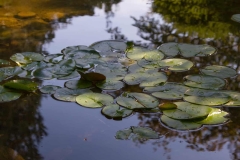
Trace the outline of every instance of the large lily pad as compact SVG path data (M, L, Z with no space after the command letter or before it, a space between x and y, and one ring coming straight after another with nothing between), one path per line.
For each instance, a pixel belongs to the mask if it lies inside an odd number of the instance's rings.
M167 81L167 77L165 73L161 72L155 72L155 70L149 70L144 73L131 73L125 76L124 81L125 82L129 85L135 85L140 84L140 87L145 87L156 86Z
M184 82L185 85L192 87L207 89L214 89L216 90L221 88L225 86L225 81L223 79L216 77L204 75L189 75L185 77L184 77L187 81Z
M21 98L19 97L23 94L6 88L0 85L0 102L7 102L15 100L19 98Z
M109 95L97 93L86 93L82 94L76 97L76 102L81 105L85 107L94 108L98 108L103 107L103 106L112 104L114 102L113 97L112 97Z
M127 48L127 47L126 43L122 41L112 40L106 40L102 41L96 42L90 45L89 47L94 49L98 51L99 51L102 56L106 55L110 55L113 54L117 52L117 53L121 52L119 53L124 53Z
M172 71L177 71L175 72L180 71L178 72L190 70L193 65L194 64L190 61L185 59L175 58L171 58L173 59L166 59L159 62L159 66L164 67L168 67L168 69Z
M51 64L48 64L43 61L39 61L41 62L34 62L22 65L21 66L24 70L31 71L36 69L43 68L49 66L50 68Z
M137 64L142 67L147 69L162 68L159 64L159 61L149 61L145 59L140 59L142 60L137 61Z
M213 66L208 66L200 70L203 74L217 77L222 78L226 78L235 76L238 73L235 70L229 67L216 65L211 65Z
M239 24L240 22L240 14L236 14L232 15L231 19L234 21L238 22Z
M133 111L128 109L120 109L120 106L116 104L111 104L113 105L109 105L105 106L102 110L102 113L107 116L113 118L123 118L128 116L132 114Z
M122 106L129 109L149 109L156 108L159 104L159 103L158 99L146 94L141 93L137 93L133 92L134 93L123 93L122 96L118 97L116 100L117 103Z
M185 57L189 57L200 56L198 57L208 56L214 54L216 51L217 50L213 47L209 45L205 44L201 45L187 44L181 43L183 44L178 44L178 47L181 55L183 55Z
M161 118L160 118L163 123L168 127L178 130L194 130L198 129L202 127L202 124L195 123L190 121L191 122L187 121L183 121L170 118L168 116L162 115Z
M41 61L45 58L44 57L42 54L33 52L24 52L22 53L17 53L11 56L10 59L18 63L26 64L29 63L36 61Z
M36 90L38 85L37 83L30 80L23 80L17 79L19 80L11 80L5 83L4 82L4 87L10 88L13 89L25 91L32 92Z
M54 94L53 96L57 99L62 101L75 102L76 102L76 97L82 94L92 93L92 91L88 89L76 89L72 90L67 88L59 88L61 89L57 89Z
M106 64L106 62L100 59L94 59L96 58L88 59L83 59L79 58L81 59L75 59L76 67L78 68L82 68L87 69L92 68L97 65L102 64Z
M75 69L73 72L67 75L59 76L58 75L57 79L62 80L66 80L75 78L80 77L80 75Z
M171 42L169 43L165 43L158 47L158 50L162 51L165 55L169 57L173 57L177 55L178 55L179 51L177 44L178 43Z
M92 86L92 82L91 82L87 80L79 79L81 80L72 80L65 82L65 86L70 89L81 89L88 88Z

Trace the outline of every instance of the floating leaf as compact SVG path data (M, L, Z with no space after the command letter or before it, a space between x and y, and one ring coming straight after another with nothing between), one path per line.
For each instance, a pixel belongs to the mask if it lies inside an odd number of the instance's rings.
M65 54L64 59L87 59L96 58L100 58L100 54L95 50L93 49L91 50L74 50Z
M204 75L187 75L189 76L184 77L187 81L184 82L185 85L192 87L207 89L216 89L216 90L221 88L225 86L225 81L223 79L216 77Z
M131 73L142 73L149 72L151 70L151 72L158 72L158 69L150 69L145 68L141 67L137 64L132 64L134 65L129 66L128 71Z
M105 90L118 90L124 87L124 83L120 81L112 79L107 79L104 81L100 82L96 84L97 87L102 89Z
M32 92L36 90L38 85L37 83L30 80L11 80L9 81L5 83L4 82L4 87L10 88L13 89L25 91Z
M238 73L235 70L229 67L216 65L211 65L213 66L208 66L200 70L203 74L217 77L222 78L226 78L235 76Z
M163 68L159 66L159 61L147 61L146 59L142 59L138 61L137 60L137 64L142 67L148 69L161 68Z
M2 67L4 68L0 68L0 81L1 81L9 77L14 76L20 74L24 72L20 67Z
M81 68L87 69L92 68L97 65L100 64L106 64L106 62L102 60L98 59L75 59L76 67Z
M39 68L43 68L48 66L48 64L42 61L40 62L33 62L28 64L22 65L21 66L23 69L29 71L34 70Z
M158 51L159 50L165 54L166 56L173 57L177 55L178 55L179 51L178 48L177 43L171 42L169 43L164 43L160 46L158 47Z
M201 127L202 125L203 124L198 124L193 122L185 121L178 120L170 118L164 115L162 115L161 118L160 118L163 123L167 126L174 129L181 130L195 130Z
M123 118L128 116L132 114L132 110L124 109L120 109L120 106L116 104L111 104L113 105L108 105L103 108L102 111L103 114L109 117L116 118Z
M57 99L63 101L76 102L76 97L82 94L85 94L92 93L92 91L88 89L76 89L72 90L67 88L59 88L61 89L57 89L54 94L53 96Z
M76 71L74 71L68 75L64 76L66 75L58 77L57 79L62 80L64 80L76 78L80 76L80 74Z
M82 94L76 97L76 99L77 103L85 107L94 108L98 108L103 107L103 106L112 104L114 100L113 101L113 97L110 96L105 94L95 93L84 93L86 94Z
M113 54L117 52L120 53L124 53L127 47L126 43L122 41L112 40L106 40L102 41L96 42L90 45L89 47L94 49L98 51L99 51L102 56L105 55L109 55Z
M9 89L5 88L2 86L0 86L0 102L7 102L15 100L19 98L21 98L19 97L23 94L21 93L19 93Z
M191 103L203 105L214 106L222 105L230 101L230 97L225 94L219 93L215 93L210 96L208 97L190 96L185 96L183 99L186 101Z
M59 54L61 53L57 54L53 54L47 55L44 59L45 62L50 63L59 63L63 58L63 54Z
M44 86L39 89L42 93L49 94L54 94L57 89L62 88L60 86L50 85L46 85Z
M211 46L206 44L198 45L191 44L187 44L181 43L183 44L178 44L178 47L181 55L185 57L189 57L200 56L200 57L207 56L214 54L216 51L216 49L215 48Z
M164 54L162 53L158 50L150 50L146 48L140 47L133 47L132 49L127 51L127 53L126 53L128 58L134 60L139 60L143 58L147 60L148 61L155 61L160 60L164 58Z
M33 52L25 52L21 53L17 53L11 56L10 59L18 63L27 64L27 63L31 63L35 61L42 61L44 58L45 57L41 54Z
M172 71L177 71L175 72L180 71L178 72L190 70L193 65L194 64L190 61L185 59L175 58L171 58L173 59L167 59L160 61L159 62L159 66L164 67L168 67L168 69Z
M226 94L230 97L229 103L228 101L226 104L223 105L226 107L239 107L240 105L240 93L239 92L227 91L221 91L221 93Z
M89 46L82 45L78 45L76 46L69 46L63 49L62 50L61 52L66 55L70 53L71 52L78 50L83 50L90 51L94 49L87 47Z
M239 24L240 22L240 14L236 14L232 15L231 19L234 21L238 22Z
M54 78L55 77L54 72L54 67L45 67L43 68L39 68L33 71L33 76L36 78L45 80Z
M173 103L169 102L165 103L163 103L160 105L159 106L160 109L163 110L173 109L177 109L177 105Z
M129 85L133 85L140 84L140 87L143 87L156 86L167 81L167 76L162 72L155 72L155 70L149 70L144 73L131 73L125 76L124 81L125 82Z
M92 86L92 82L85 80L81 79L79 80L71 80L66 82L65 85L67 88L72 89L81 89L88 88Z
M211 112L209 114L206 119L200 121L196 121L195 123L207 125L213 125L222 124L228 121L228 118L225 118L226 115L228 115L228 113L219 109L215 108L212 108Z
M92 72L88 73L84 73L78 72L81 74L81 78L84 78L82 79L87 80L93 82L98 81L102 81L106 80L106 76L100 73Z

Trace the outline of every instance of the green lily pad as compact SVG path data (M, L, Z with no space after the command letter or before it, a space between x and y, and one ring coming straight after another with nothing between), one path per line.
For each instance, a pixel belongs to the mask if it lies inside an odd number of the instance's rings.
M6 88L2 86L0 86L0 102L8 102L13 101L17 99L19 99L22 94L23 93L16 92L12 90Z
M79 89L90 88L92 86L92 82L85 80L82 79L78 80L72 80L65 82L65 86L70 89Z
M50 85L46 85L44 86L39 89L42 93L49 94L54 94L57 89L62 88L60 86Z
M100 73L92 72L86 73L78 72L81 74L81 78L85 80L87 80L93 82L102 81L106 80L106 76Z
M159 92L154 92L151 94L155 97L162 99L171 100L175 100L182 99L184 97L184 93L178 92L173 91L175 90L171 90L167 91Z
M177 105L173 103L169 102L165 103L163 103L159 105L159 109L162 110L176 109L177 109Z
M145 59L140 59L142 60L138 60L137 63L138 65L142 67L147 69L162 68L159 64L159 61L148 61Z
M226 78L235 76L238 73L235 70L229 67L216 65L211 65L213 66L208 66L200 70L203 74L217 77L222 78Z
M76 100L78 104L85 107L94 108L98 108L102 107L106 105L111 105L114 101L113 97L112 97L109 95L97 93L84 93L86 94L82 94L76 97Z
M31 71L36 69L43 68L48 66L48 64L42 61L38 62L34 62L27 64L21 65L21 66L24 70Z
M142 127L136 127L132 126L132 127L128 129L122 130L117 131L116 135L116 139L127 140L125 139L130 139L142 141L145 141L149 139L157 139L159 138L159 134L151 129L150 128Z
M116 104L111 104L113 105L109 105L105 106L102 110L102 113L107 116L113 118L123 118L128 116L132 114L133 111L132 110L124 109L120 109L120 106Z
M132 92L134 93L125 93L123 94L119 97L117 97L116 102L120 105L128 109L150 109L158 107L159 103L158 99L146 94L142 93L136 93Z
M158 69L150 69L145 68L141 67L137 64L132 64L134 65L129 66L128 71L131 73L142 73L149 72L149 70L151 70L151 72L158 72Z
M240 93L239 92L227 91L221 91L221 93L227 94L230 98L229 102L228 102L225 104L223 105L226 107L239 107L240 105Z
M206 97L192 96L185 96L183 99L186 101L191 103L203 105L214 106L222 105L230 101L230 97L225 94L219 93L215 93L210 96Z
M56 64L55 67L54 74L61 75L67 75L71 73L72 73L75 68L75 61L72 59L66 59L68 60L63 60Z
M167 59L160 61L159 62L159 66L164 67L168 67L169 70L177 72L185 71L190 70L193 65L194 64L190 61L185 59L175 58L171 58L173 59Z
M54 67L45 67L43 68L39 68L33 71L32 74L35 78L41 79L43 80L47 80L55 78L54 71Z
M168 42L170 43L164 43L160 46L157 48L159 50L165 54L165 55L169 57L173 57L177 55L178 55L179 52L178 47L177 45L179 44L172 42Z
M76 67L81 68L87 69L92 68L97 65L106 64L106 62L102 60L98 59L75 59Z
M38 85L37 83L30 80L11 80L9 81L5 83L4 82L4 87L10 88L13 89L25 91L32 92L36 90Z
M162 60L164 58L164 54L162 53L158 50L150 50L146 48L140 47L133 47L133 48L127 51L127 53L126 53L128 58L134 60L139 60L144 58L145 59L148 61L153 61Z
M18 63L27 64L27 63L31 63L35 61L41 61L45 58L44 57L42 54L33 52L25 52L21 53L17 53L11 56L10 59Z
M196 121L195 123L207 125L216 125L226 123L229 119L224 117L227 115L228 115L228 113L219 109L215 108L212 108L211 112L209 114L206 119L200 121Z
M58 63L63 60L63 54L57 53L59 54L53 54L47 55L44 59L45 62L50 63Z
M97 87L102 89L105 90L118 90L124 87L124 83L120 81L112 79L107 79L104 81L100 82L96 84Z
M75 78L80 77L80 75L76 70L74 71L68 75L58 76L57 79L60 80L66 80Z
M61 52L65 55L66 55L73 51L79 50L83 50L90 51L94 49L87 47L89 46L82 45L78 45L76 46L69 46L63 49L62 50Z
M110 55L116 53L116 52L120 53L124 53L127 48L127 46L125 42L116 40L106 40L102 41L96 42L90 45L89 47L94 49L98 51L99 51L102 56L106 55Z
M232 15L231 19L234 21L238 22L239 24L240 22L240 14L236 14Z
M61 89L57 89L54 94L53 96L58 100L72 102L76 102L76 97L82 94L87 94L92 93L92 91L88 89L73 89L73 90L66 88L59 88Z
M151 70L149 70L144 73L131 73L125 76L124 81L126 83L129 85L135 85L140 84L140 87L145 87L156 86L167 81L167 77L165 73L161 72L155 72Z
M24 72L21 68L16 66L17 67L6 67L0 68L0 81L5 79L6 78L20 74Z
M163 114L173 119L184 120L188 120L200 118L205 117L210 113L211 109L210 107L205 106L201 105L197 105L186 102L174 102L176 103L173 103L177 105L177 109L165 110L163 110Z
M165 124L168 127L178 130L194 130L198 129L202 127L202 124L198 124L193 122L185 121L178 120L167 117L169 116L163 115L162 115L160 119L161 119L161 123L162 121L164 125Z
M205 89L212 89L216 90L221 88L225 86L225 81L223 79L216 77L204 75L189 75L185 77L184 77L187 81L184 82L184 86L185 85L192 87L200 88Z
M178 47L181 55L185 57L191 57L200 56L198 57L208 56L213 54L216 53L216 49L213 47L209 45L205 44L201 45L187 44L181 43L183 44L178 44Z

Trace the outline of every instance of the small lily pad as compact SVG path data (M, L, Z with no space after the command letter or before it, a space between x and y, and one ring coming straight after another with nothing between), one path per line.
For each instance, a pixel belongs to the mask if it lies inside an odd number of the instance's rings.
M60 86L50 85L46 85L44 86L39 89L42 93L49 94L54 94L57 89L62 88Z
M31 63L35 61L41 61L45 58L44 57L42 54L33 52L25 52L21 53L17 53L11 56L10 59L18 63L27 64L27 63Z
M177 45L179 44L172 42L168 42L170 43L164 43L160 46L157 48L159 50L165 54L165 55L169 57L173 57L177 55L178 55L179 51L178 47Z
M240 23L240 14L236 14L232 15L231 19L236 22Z
M235 76L238 73L235 70L229 67L216 65L211 65L213 66L208 66L200 70L203 74L217 77L222 78L226 78Z
M97 93L85 93L83 94L82 94L76 97L76 102L80 105L84 106L85 107L94 108L98 108L103 107L103 106L112 104L114 102L113 97L112 97L109 95Z
M76 97L82 94L92 93L92 91L88 89L75 89L71 90L73 89L63 88L59 88L61 89L57 89L54 94L53 96L58 100L72 102L76 102Z
M124 83L120 81L112 79L107 79L104 81L100 82L96 84L97 87L102 89L105 90L118 90L124 87Z
M102 110L102 113L107 116L113 118L123 118L128 116L132 114L133 111L132 110L124 109L120 109L120 106L116 104L111 104L113 105L109 105L105 106Z
M30 80L22 80L18 79L20 80L11 80L5 83L4 82L4 87L10 88L13 89L25 91L32 92L36 90L38 85L37 83Z
M184 82L185 85L192 87L200 88L205 89L214 89L216 90L221 88L225 86L225 81L222 79L217 77L204 75L189 75L183 78L187 80L187 81Z
M178 130L194 130L198 129L202 127L202 124L198 124L190 121L191 122L187 121L183 121L170 118L168 116L164 115L162 115L161 118L160 118L163 123L168 127Z
M65 82L65 86L70 89L79 89L90 88L92 86L92 82L85 80L82 79L78 80L72 80Z
M185 59L175 58L171 58L173 59L167 59L160 61L159 62L159 66L164 67L168 67L168 69L172 71L179 72L190 70L193 65L194 64L190 61Z

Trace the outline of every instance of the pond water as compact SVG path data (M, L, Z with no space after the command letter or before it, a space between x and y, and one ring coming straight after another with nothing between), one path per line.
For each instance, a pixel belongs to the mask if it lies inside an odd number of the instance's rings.
M93 0L76 1L72 0L65 1L49 0L33 0L29 1L21 0L0 0L0 59L8 60L13 54L28 51L42 53L46 55L60 53L64 47L78 45L90 45L97 41L114 39L118 40L133 41L135 45L139 45L151 48L155 48L163 43L172 42L199 44L208 44L217 48L218 54L202 58L190 58L195 64L195 69L209 65L222 65L231 67L239 73L240 52L239 48L240 24L231 20L231 16L239 12L240 3L233 0L211 0L207 1L201 0L194 2L190 0L105 0L101 1ZM49 95L37 93L28 93L15 101L0 104L0 160L6 159L6 147L8 152L15 150L25 160L94 160L98 159L131 160L137 159L141 160L152 159L150 160L169 159L173 160L182 159L191 159L200 160L204 159L233 160L240 159L240 125L239 121L240 115L240 107L222 108L229 113L230 122L217 126L206 126L196 131L178 131L167 128L160 123L158 114L141 113L137 112L128 117L121 120L108 119L101 113L101 109L89 109L72 102L65 102L56 100ZM117 140L115 136L117 131L125 129L132 126L144 126L152 129L161 135L160 139L143 141L137 139L131 140ZM224 89L240 91L240 77L238 73L236 77L226 79L228 83ZM191 71L178 73L170 72L168 81L181 82L183 77L197 71ZM38 81L43 85L56 85L63 86L64 80L52 80ZM124 90L138 91L139 87L129 87Z

